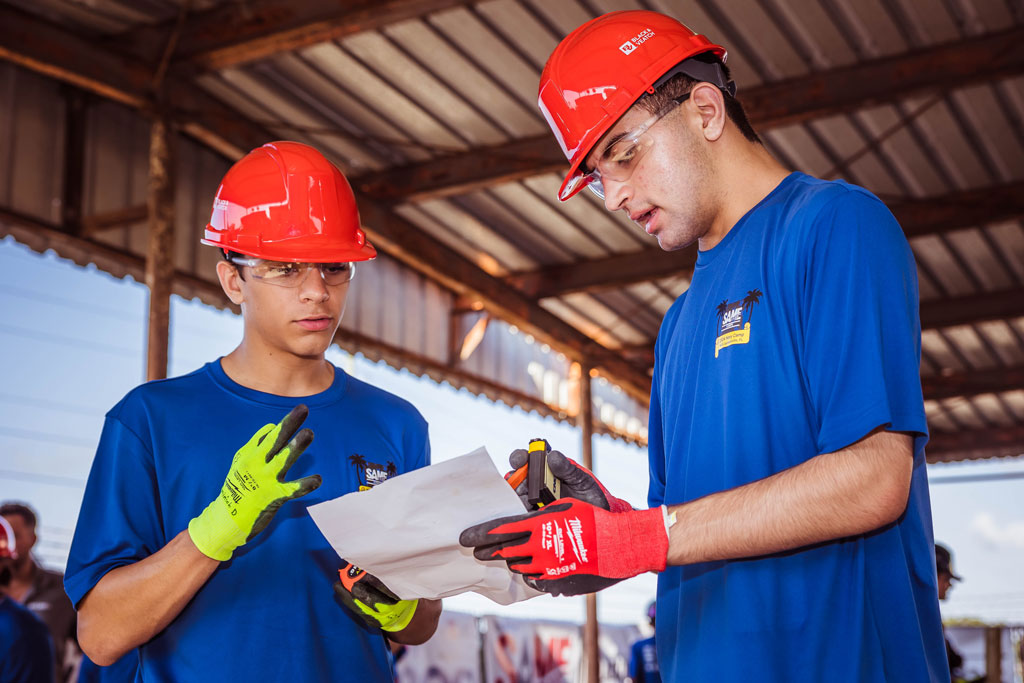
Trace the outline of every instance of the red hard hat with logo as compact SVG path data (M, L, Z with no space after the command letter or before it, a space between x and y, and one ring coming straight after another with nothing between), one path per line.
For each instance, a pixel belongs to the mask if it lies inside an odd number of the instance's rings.
M212 214L201 243L254 257L277 261L321 263L370 260L376 256L376 250L368 243L361 227L354 194L343 174L317 150L301 143L281 141L266 144L252 151L232 166L222 180L214 200Z
M653 92L653 85L677 64L696 55L711 52L724 62L727 54L725 49L670 17L653 11L632 10L609 13L583 24L563 39L549 58L542 73L538 93L538 104L570 164L570 170L558 194L563 202L585 186L571 187L572 181L582 175L580 166L595 144L644 93Z

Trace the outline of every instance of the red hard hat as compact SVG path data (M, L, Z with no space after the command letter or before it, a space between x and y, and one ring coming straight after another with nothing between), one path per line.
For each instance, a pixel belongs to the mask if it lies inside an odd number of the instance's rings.
M252 256L276 261L299 262L336 262L369 260L376 256L376 250L368 243L361 227L354 194L342 173L316 149L300 143L281 141L266 144L252 151L232 166L224 177L214 199L212 214L201 243Z
M726 50L694 32L675 19L653 11L633 10L608 13L584 24L564 38L549 58L542 73L538 93L538 104L570 164L570 170L559 191L559 198L564 201L580 190L583 185L566 194L566 187L573 178L582 175L579 167L595 144L645 92L653 92L652 87L660 77L685 59L710 51L724 62L727 55Z
M0 515L0 558L17 558L15 538L13 531L7 520Z

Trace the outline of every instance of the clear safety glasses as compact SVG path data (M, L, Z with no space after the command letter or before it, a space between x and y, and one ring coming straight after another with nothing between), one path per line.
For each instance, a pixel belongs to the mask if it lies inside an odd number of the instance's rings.
M354 275L355 263L351 262L324 263L290 262L273 261L256 258L233 257L227 260L236 265L249 267L252 275L255 279L271 284L284 287L297 287L304 281L310 269L318 269L323 280L328 285L338 285L350 282Z
M598 158L595 168L570 180L562 194L564 200L584 184L602 201L606 198L603 183L604 179L622 182L629 179L640 161L653 144L653 140L647 133L650 128L690 97L688 93L672 100L663 110L656 113L634 129L613 138Z

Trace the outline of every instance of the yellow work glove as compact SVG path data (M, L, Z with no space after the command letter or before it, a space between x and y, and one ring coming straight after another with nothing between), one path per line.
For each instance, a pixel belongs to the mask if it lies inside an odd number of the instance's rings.
M321 475L311 475L295 481L285 482L284 478L290 467L312 441L313 433L309 428L296 432L308 414L306 406L299 404L278 425L268 424L262 428L235 454L220 493L199 515L190 521L188 529L192 541L203 554L220 561L229 560L236 548L249 541L267 526L276 512L286 501L303 496L319 487L321 483Z
M419 600L401 600L396 596L376 577L349 563L339 570L340 581L334 584L335 593L344 605L371 627L390 632L397 632L406 628L413 619Z

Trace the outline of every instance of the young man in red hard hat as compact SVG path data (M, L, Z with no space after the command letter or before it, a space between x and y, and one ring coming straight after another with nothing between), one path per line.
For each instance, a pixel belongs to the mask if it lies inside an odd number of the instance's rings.
M382 630L394 641L416 644L432 636L440 613L440 601L399 601L373 588L373 577L357 574L347 582L352 613L334 602L328 589L338 580L338 559L305 510L308 505L354 491L366 484L364 462L381 463L380 470L401 473L429 464L428 427L416 409L403 400L349 376L324 358L341 319L355 263L376 256L361 230L353 193L341 172L315 149L298 143L276 142L252 151L229 170L219 187L203 242L224 252L216 271L226 295L243 310L244 336L236 350L188 375L138 386L109 412L87 486L65 576L66 590L78 609L80 645L92 660L104 666L138 645L140 679L175 681L391 681L392 676Z
M910 247L889 210L869 192L843 182L826 182L783 168L764 148L746 120L725 66L726 51L668 16L646 11L610 13L585 24L565 38L550 57L540 81L539 104L570 164L560 200L588 187L603 198L608 211L623 211L667 251L698 242L699 252L691 286L668 310L657 339L649 424L650 510L632 511L576 467L569 498L531 514L472 527L461 538L481 558L503 558L538 588L554 594L583 594L646 571L659 571L657 649L665 681L947 681L932 555L932 535L924 453L927 431L919 376L920 332L916 271Z

